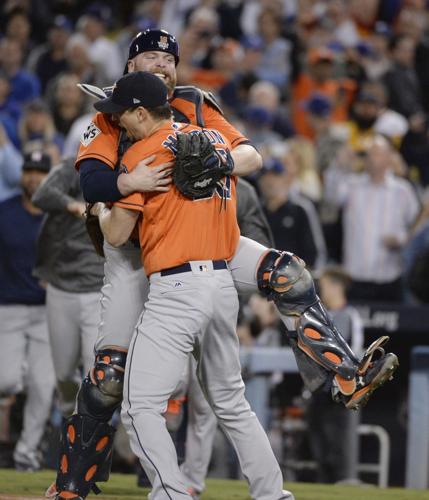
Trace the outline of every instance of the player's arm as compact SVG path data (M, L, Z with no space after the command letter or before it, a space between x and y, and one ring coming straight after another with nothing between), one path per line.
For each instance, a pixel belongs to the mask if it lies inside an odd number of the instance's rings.
M100 226L107 242L113 246L116 247L120 246L127 242L135 226L140 213L139 211L131 210L116 206L114 206L110 209L103 203L96 203L91 209L91 213L99 218Z
M151 191L163 192L168 191L171 180L170 175L171 173L172 163L163 163L155 167L148 166L154 161L154 156L141 160L131 173L115 171L107 164L99 160L91 158L82 161L80 165L80 181L83 194L86 201L91 203L100 202L115 202L132 193L137 192L153 192Z
M241 176L245 176L257 171L262 168L262 157L258 152L252 145L248 144L240 144L231 150L231 155L233 159L234 163L234 167L232 171L233 175Z
M220 112L207 104L203 104L203 111L206 128L215 129L222 133L230 142L232 147L231 154L234 164L232 174L239 176L245 176L262 169L262 157L249 140L227 121Z

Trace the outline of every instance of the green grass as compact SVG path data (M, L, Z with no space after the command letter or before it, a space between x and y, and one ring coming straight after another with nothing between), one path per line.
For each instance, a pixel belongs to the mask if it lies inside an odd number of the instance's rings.
M293 491L297 500L429 500L429 491L407 490L398 488L380 489L373 487L346 487L299 483L287 483L285 487ZM24 473L9 469L0 469L0 500L12 496L23 497L28 496L33 497L43 497L44 492L55 477L53 471L46 471L35 473ZM90 495L92 500L129 500L147 498L148 490L136 487L136 476L130 475L112 474L108 483L99 483L103 491L99 496ZM208 479L207 484L207 489L201 500L250 500L246 484L241 481L235 481Z

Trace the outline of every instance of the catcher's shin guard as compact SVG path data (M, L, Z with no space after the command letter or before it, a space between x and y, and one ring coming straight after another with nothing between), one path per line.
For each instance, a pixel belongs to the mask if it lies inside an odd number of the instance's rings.
M98 421L87 416L73 415L67 419L63 425L60 448L59 466L56 481L57 499L84 499L92 489L96 494L100 492L95 481L106 481L109 477L112 453L113 440L115 429L107 423Z
M359 363L349 346L330 320L327 312L316 293L313 280L302 259L291 253L271 249L264 257L259 266L257 276L259 288L264 296L275 302L280 312L285 315L298 317L296 322L297 338L291 338L291 342L302 377L310 389L314 391L328 380L332 373L339 381L340 390L347 394L351 394L355 389L355 378Z
M98 350L96 354L94 367L90 371L83 381L77 399L77 413L66 420L63 425L60 458L55 488L57 492L57 498L85 498L91 489L96 492L100 492L95 483L99 481L107 481L110 473L111 453L115 428L108 424L115 410L120 406L122 399L123 382L127 351L112 347Z

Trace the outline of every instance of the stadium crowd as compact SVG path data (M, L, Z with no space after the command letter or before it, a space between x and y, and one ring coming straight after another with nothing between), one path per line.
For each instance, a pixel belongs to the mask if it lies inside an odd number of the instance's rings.
M244 133L263 156L263 170L248 179L257 191L274 238L275 247L292 251L303 258L316 277L325 277L325 301L329 307L329 283L347 287L350 302L429 303L429 119L429 3L424 0L158 0L118 2L111 0L92 3L79 0L4 0L0 10L0 280L17 287L0 285L0 307L5 315L11 304L24 306L33 305L44 307L45 297L38 278L53 284L40 272L22 293L24 273L40 259L35 250L14 260L12 271L4 265L14 252L14 240L37 230L42 222L42 212L32 206L38 223L27 221L16 201L24 190L27 206L46 173L63 158L75 158L82 132L91 120L93 99L79 90L77 83L108 87L123 74L130 40L143 29L160 27L176 35L179 45L178 85L195 85L214 94L229 121ZM269 305L253 296L243 309L239 334L244 345L280 345L278 322ZM36 456L27 461L18 446L14 454L15 466L32 469L41 465ZM64 208L75 217L82 217L83 200L63 199ZM361 350L361 329L351 329L348 340ZM88 289L65 290L94 292L101 282L100 266L92 284ZM5 424L0 421L0 442L8 436ZM333 299L331 309L342 308L346 301ZM54 387L54 380L45 385L43 396ZM35 170L42 175L28 179ZM339 479L321 475L320 480ZM39 321L29 314L28 322ZM3 378L0 393L7 387Z

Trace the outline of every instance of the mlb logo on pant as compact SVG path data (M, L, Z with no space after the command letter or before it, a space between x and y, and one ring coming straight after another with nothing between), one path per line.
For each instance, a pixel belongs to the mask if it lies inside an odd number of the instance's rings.
M208 270L208 269L207 265L200 265L199 267L200 271L205 272L209 271Z

